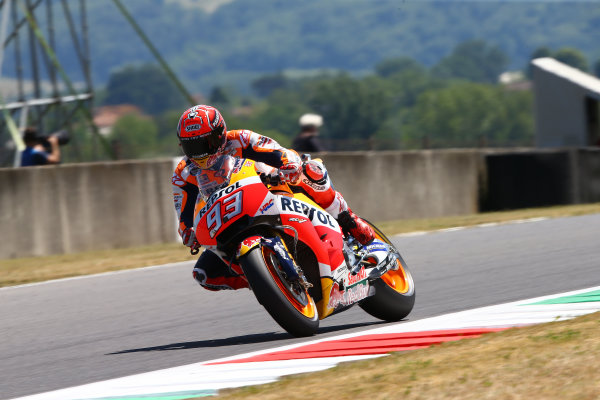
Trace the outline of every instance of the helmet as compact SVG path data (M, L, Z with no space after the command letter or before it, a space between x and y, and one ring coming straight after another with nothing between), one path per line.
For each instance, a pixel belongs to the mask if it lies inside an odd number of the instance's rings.
M201 168L208 168L213 164L219 154L223 151L226 140L226 127L225 122L219 111L215 107L204 105L197 105L190 108L183 113L180 118L177 127L177 135L184 154Z
M299 119L299 125L302 127L313 127L318 128L322 126L323 124L323 118L321 115L309 113L302 115Z

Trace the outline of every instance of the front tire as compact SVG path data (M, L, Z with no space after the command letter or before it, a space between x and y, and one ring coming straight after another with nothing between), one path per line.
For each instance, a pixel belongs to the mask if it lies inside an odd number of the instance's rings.
M252 290L258 300L277 323L290 334L297 337L311 336L315 334L319 325L318 312L313 298L309 295L307 290L298 283L291 283L286 280L278 259L273 250L266 246L258 246L240 259L241 266Z
M413 309L415 300L415 288L413 279L411 273L402 257L397 258L398 270L391 270L370 284L375 288L375 294L360 302L359 306L369 314L379 319L392 322L401 320L407 316ZM365 220L374 230L377 238L393 246L392 242L377 228L372 224Z

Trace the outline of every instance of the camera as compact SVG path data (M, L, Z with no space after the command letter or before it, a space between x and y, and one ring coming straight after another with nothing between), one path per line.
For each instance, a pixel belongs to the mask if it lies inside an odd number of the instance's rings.
M64 130L61 130L46 136L40 136L39 139L42 144L45 148L50 149L51 145L49 141L48 140L49 137L53 136L57 137L58 141L58 144L62 146L68 144L70 140L70 135L68 131Z

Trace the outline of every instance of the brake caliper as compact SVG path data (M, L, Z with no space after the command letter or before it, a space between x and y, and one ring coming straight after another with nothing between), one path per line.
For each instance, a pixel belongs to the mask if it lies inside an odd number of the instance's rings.
M286 276L286 279L290 282L298 282L303 288L307 289L313 286L310 282L308 282L301 268L296 264L294 260L290 255L283 241L278 237L262 239L262 244L273 250Z

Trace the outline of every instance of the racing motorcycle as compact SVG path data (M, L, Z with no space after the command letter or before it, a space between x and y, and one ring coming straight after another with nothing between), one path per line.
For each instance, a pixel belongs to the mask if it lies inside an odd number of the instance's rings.
M297 337L313 335L318 330L319 320L347 309L356 304L372 316L387 321L397 321L406 317L412 310L415 299L415 288L412 276L399 252L385 235L371 223L377 238L365 246L350 236L346 236L334 218L303 193L294 193L289 186L280 182L276 174L258 173L258 162L223 155L211 169L213 177L199 179L200 196L196 205L194 223L198 242L206 248L219 251L231 266L234 262L240 266L257 300L283 329Z

